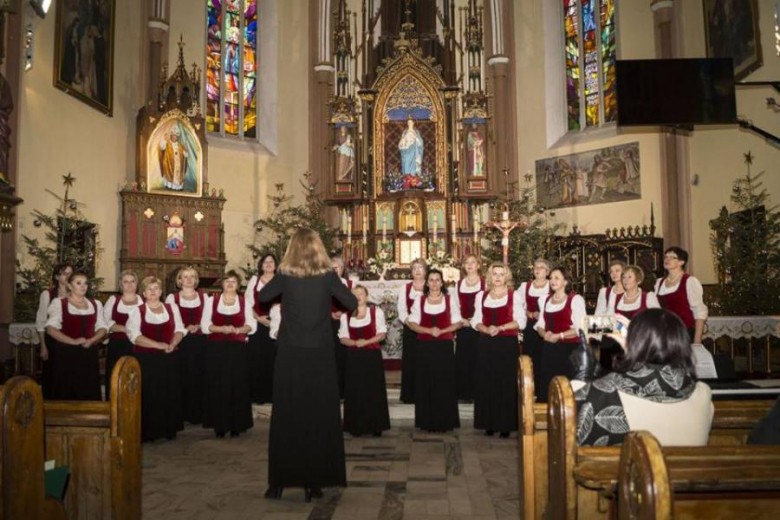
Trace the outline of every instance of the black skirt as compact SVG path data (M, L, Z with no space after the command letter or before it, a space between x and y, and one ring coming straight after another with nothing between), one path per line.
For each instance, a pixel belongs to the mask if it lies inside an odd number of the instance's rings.
M444 431L451 430L460 426L458 410L456 372L454 349L452 340L435 340L431 341L419 341L416 346L415 389L415 427L430 431Z
M218 434L245 432L253 426L253 420L248 371L248 349L246 343L234 341L207 341L206 353L207 365L206 392L207 402L203 419L203 427L212 428Z
M183 338L179 345L178 355L179 363L179 377L181 393L183 420L191 424L202 424L206 403L207 359L207 337L201 334L194 334L190 333Z
M572 368L568 358L577 347L579 343L552 343L544 341L541 348L539 375L539 380L536 389L537 402L547 402L550 383L555 376L562 375L571 378L572 374Z
M121 357L132 355L133 345L127 337L120 339L109 339L107 348L104 375L105 389L106 400L110 400L112 370Z
M540 383L539 372L541 364L541 351L544 341L535 328L537 321L529 319L522 335L523 343L522 352L531 358L535 385L537 391Z
M341 344L338 334L340 327L340 320L332 320L333 336L334 352L336 363L339 395L340 399L344 399L345 385L345 374L346 352L346 347Z
M52 399L52 380L54 357L55 359L57 342L49 335L45 333L45 343L48 354L48 359L41 362L41 379L42 393L44 400Z
M480 334L476 366L475 396L474 409L474 428L492 431L509 432L518 430L517 387L517 339L513 336L499 336L491 337L484 334Z
M412 330L406 325L404 325L402 339L402 362L401 387L400 398L401 402L412 405L415 401L415 375L416 359L417 333Z
M270 328L258 323L256 333L250 336L248 345L249 355L250 389L252 403L258 404L271 403L273 394L273 380L276 351L275 341L269 336Z
M457 386L457 394L459 400L473 400L475 397L475 372L477 357L477 349L479 338L479 333L470 327L457 330L456 350L455 354L456 362Z
M345 389L343 430L353 435L374 434L390 429L390 422L384 369L381 350L348 348L346 357L345 372Z
M172 439L176 437L177 432L182 431L184 427L182 411L182 399L179 366L180 368L179 352L167 353L162 352L145 352L132 354L137 358L141 369L142 379L142 395L141 436L143 441L150 441L163 438Z
M326 343L321 348L307 348L280 346L277 353L274 383L274 400L270 424L268 474L269 486L288 487L313 487L346 486L346 468L336 369L332 347Z
M99 363L99 346L95 345L88 349L83 347L60 343L51 338L55 345L56 355L52 367L51 400L86 400L101 401Z

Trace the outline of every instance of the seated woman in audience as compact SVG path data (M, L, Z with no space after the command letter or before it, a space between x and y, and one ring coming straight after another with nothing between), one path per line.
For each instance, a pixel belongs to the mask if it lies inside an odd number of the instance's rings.
M48 310L51 302L57 299L68 297L68 280L74 269L70 263L63 263L55 266L52 273L52 284L40 294L38 310L36 316L36 327L40 341L40 355L42 362L42 369L41 384L44 399L51 399L51 378L53 362L55 353L54 348L56 342L46 334L46 324L48 320Z
M707 444L714 409L711 402L711 391L707 385L696 382L691 347L686 327L676 315L663 309L647 309L630 322L626 342L626 354L615 360L615 371L590 383L573 382L578 408L577 438L580 445L608 446L621 444L626 434L632 430L648 430L656 436L663 446L694 446Z
M624 290L622 283L622 275L627 265L621 260L612 260L609 265L609 274L611 285L603 287L599 290L595 312L596 316L606 315L611 301L618 295L622 294Z
M455 333L462 325L457 296L448 294L444 285L442 272L437 269L432 269L427 273L424 294L414 302L408 321L409 327L418 334L416 352L415 380L414 384L415 408L415 427L432 432L443 432L460 426L458 411L456 372L453 338Z
M479 338L476 362L476 372L474 414L474 429L484 429L488 436L499 430L501 438L507 438L511 432L518 429L517 389L518 337L518 330L525 326L526 316L521 296L513 292L511 287L512 275L508 267L504 263L497 262L492 264L488 270L488 290L477 294L474 314L470 325L479 332Z
M46 333L54 340L56 355L52 369L52 385L51 398L62 400L101 400L98 350L107 333L107 326L104 320L102 303L87 297L89 281L85 273L77 271L71 274L68 282L69 296L53 300L49 307Z
M109 337L106 353L105 370L104 378L106 399L110 401L111 380L113 368L121 357L129 355L133 352L133 345L126 332L126 324L130 311L142 304L143 300L138 294L138 277L136 273L130 270L125 270L119 275L120 293L109 297L104 306L104 318L108 327Z
M363 285L357 285L351 290L358 302L358 308L351 313L342 313L339 333L340 341L347 349L345 364L345 384L343 430L355 436L366 434L381 436L382 431L390 429L390 423L384 369L380 344L386 337L387 329L383 310L375 305L368 306L368 291Z
M252 309L237 291L240 284L240 276L233 270L226 272L222 280L222 293L207 298L201 322L202 332L208 335L207 354L207 382L206 387L207 403L203 426L209 428L213 428L217 437L222 438L228 432L235 437L251 428L253 424L247 342L247 335L254 333L257 326Z
M141 429L143 441L150 441L162 438L173 439L179 431L184 429L181 386L179 372L178 346L187 331L182 321L179 309L175 304L162 303L162 283L157 277L149 276L142 281L142 292L146 302L135 308L131 309L126 324L126 331L129 339L134 346L133 351L141 366L142 378L142 406Z

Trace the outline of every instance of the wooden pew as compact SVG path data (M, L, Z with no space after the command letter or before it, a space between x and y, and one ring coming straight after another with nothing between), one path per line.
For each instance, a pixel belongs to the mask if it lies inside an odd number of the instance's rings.
M544 516L548 501L548 427L547 404L536 402L531 358L527 356L520 356L518 364L518 413L519 421L518 448L520 467L519 477L521 505L524 513L523 518L541 520ZM759 401L715 401L715 410L709 442L710 445L744 445L748 435L756 423L766 415L773 404L775 400L761 400Z
M704 447L673 447L663 448L675 501L674 512L676 518L776 518L780 507L780 447L750 446L708 446ZM559 376L551 382L548 412L549 429L548 450L548 494L557 498L548 504L548 518L556 520L607 518L614 507L618 480L620 447L578 447L576 440L576 405L571 387L567 379Z
M645 431L629 432L621 449L618 488L618 503L617 516L618 520L669 520L673 519L671 485L660 442L650 433Z
M47 459L55 459L57 466L68 465L70 470L70 479L65 498L65 507L70 519L96 519L129 520L141 518L141 435L140 431L141 393L141 374L139 364L135 358L127 356L120 359L112 373L111 402L71 401L49 401L44 404L44 413Z
M30 377L18 376L10 379L0 389L0 408L1 412L0 441L0 520L28 519L33 520L58 520L67 518L63 504L56 500L45 496L44 483L43 399L39 385Z

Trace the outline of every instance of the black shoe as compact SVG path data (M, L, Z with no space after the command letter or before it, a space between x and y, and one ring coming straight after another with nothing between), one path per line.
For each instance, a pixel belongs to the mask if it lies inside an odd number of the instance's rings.
M230 437L233 438L237 437L239 436L239 432L233 431L230 432Z
M509 438L510 433L508 432L501 432L500 435L500 437L504 439Z
M223 432L215 432L216 437L221 439L225 437L225 433Z
M280 499L282 496L283 487L269 486L264 495L265 499Z
M310 487L312 488L307 487L305 490L305 502L309 504L312 500L312 498L319 499L323 498L323 493L321 488L317 487Z
M485 433L486 436L493 436L495 432L492 430L486 430Z

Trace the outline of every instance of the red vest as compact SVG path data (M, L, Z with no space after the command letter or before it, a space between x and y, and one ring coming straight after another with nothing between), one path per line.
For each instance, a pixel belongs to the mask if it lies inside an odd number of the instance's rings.
M487 327L492 325L497 327L514 321L513 314L513 292L508 289L507 296L507 302L504 306L492 308L485 305L489 292L484 292L482 300L482 324ZM500 336L517 336L517 330L504 330L496 334Z
M413 287L413 282L408 282L405 289L406 298L407 314L410 314L412 307L414 303L415 299L411 297L411 291Z
M94 313L85 315L75 314L70 314L68 307L68 297L60 298L62 309L62 323L61 332L72 339L85 338L89 339L95 336L95 328L97 320L97 315L98 309L94 300L88 300L92 305L95 311Z
M122 298L121 294L115 296L115 300L112 309L111 319L118 325L125 326L127 322L129 314L118 311L118 306ZM127 333L122 332L111 332L108 337L112 340L119 340L128 339Z
M464 319L470 319L473 317L475 310L475 304L476 296L479 291L471 293L465 293L461 292L462 285L465 281L465 279L461 279L458 283L457 288L457 293L461 310L461 314ZM485 283L484 279L480 279L480 290L485 291Z
M615 309L615 313L624 316L630 320L631 320L637 315L641 312L647 309L647 300L648 294L642 290L640 297L640 304L638 308L632 311L627 311L619 310L618 307L619 304L622 300L626 292L621 293L616 296Z
M266 317L270 315L270 311L273 305L277 303L281 303L281 295L277 296L276 298L271 301L267 303L261 303L259 300L259 294L262 289L265 285L261 285L260 277L258 277L257 282L255 286L255 293L254 304L253 309L256 314L261 317Z
M666 277L662 278L657 295L660 305L664 308L672 312L681 318L687 328L691 329L695 327L695 319L688 299L687 290L687 282L689 275L685 272L681 278L676 291L672 293L668 293L664 295L660 295L660 289L665 282Z
M200 291L198 291L198 297L200 305L196 307L185 307L181 306L181 298L179 292L174 293L174 301L179 308L183 324L186 328L191 325L200 325L203 311L205 304L205 295ZM202 334L200 328L193 334Z
M533 286L533 280L526 282L525 300L526 306L526 311L530 313L534 312L539 312L538 297L532 296L530 293L530 291Z
M368 325L361 327L352 327L348 317L347 320L349 335L351 340L368 339L377 335L376 330L376 307L372 305L369 308L370 318L370 322ZM380 349L379 343L372 343L361 348L365 349L376 350ZM358 347L348 347L351 349L358 349Z
M221 294L214 294L212 312L212 324L216 326L227 326L231 325L238 328L245 326L245 300L243 296L237 295L240 309L238 314L230 315L224 315L218 312L218 305L221 298ZM212 332L209 335L209 341L229 341L246 342L247 338L246 334L225 334Z
M558 334L565 332L575 327L572 318L572 301L576 294L572 292L569 293L562 309L555 312L551 312L547 310L547 305L550 301L552 297L552 292L547 299L544 312L545 326L546 330ZM575 336L559 341L559 343L579 343L579 338Z
M331 309L331 313L340 312L346 312L348 309L341 304L336 298L332 298ZM346 286L351 292L354 283L350 280L346 280ZM270 306L269 311L270 313Z
M172 308L169 304L164 304L165 308L168 313L169 318L166 322L157 324L150 323L145 320L146 308L146 304L142 304L138 308L140 315L140 331L143 336L151 340L168 344L172 341L175 333L175 320ZM157 353L161 354L165 353L163 350L134 345L133 352L138 353Z
M440 329L444 329L452 325L450 306L450 299L448 294L442 294L445 304L445 311L439 314L429 314L425 312L425 307L426 295L420 297L421 319L420 326L427 328L437 327ZM436 338L428 334L418 334L418 339L426 341L451 340L454 338L454 334L450 331L449 333L441 334Z

